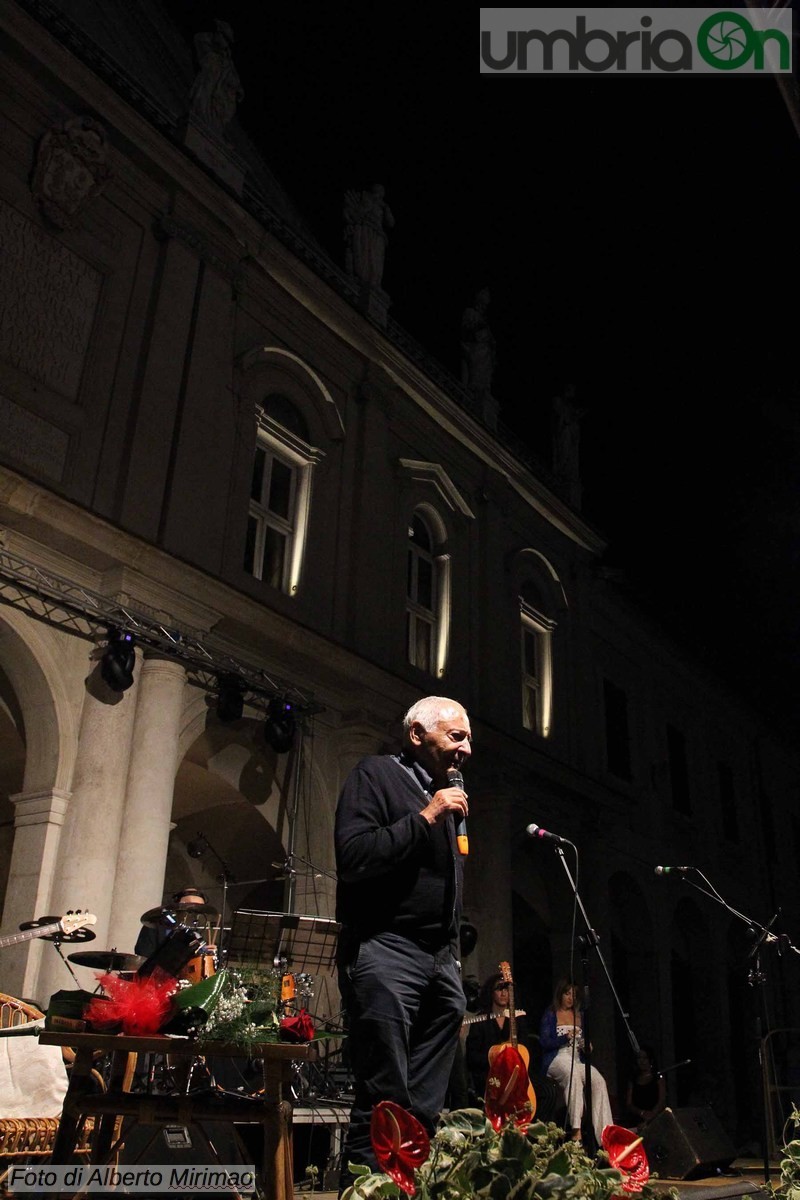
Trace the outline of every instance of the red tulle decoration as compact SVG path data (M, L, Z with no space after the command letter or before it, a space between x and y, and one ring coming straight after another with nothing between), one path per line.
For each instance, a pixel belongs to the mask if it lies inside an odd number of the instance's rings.
M301 1009L297 1015L290 1017L285 1017L280 1020L279 1031L281 1040L298 1043L310 1041L314 1036L315 1030L313 1020L307 1010Z
M379 1166L409 1197L416 1193L414 1171L426 1161L430 1152L430 1140L427 1131L415 1117L402 1107L390 1101L382 1101L373 1108L370 1133L372 1146Z
M97 978L106 993L106 997L94 997L85 1008L84 1017L94 1029L113 1028L120 1025L122 1033L139 1036L157 1033L171 1015L172 1007L171 998L179 986L176 979L161 972L155 972L152 976L126 980L115 974L105 974Z
M601 1142L608 1155L610 1164L623 1174L622 1187L625 1192L639 1192L650 1176L649 1163L640 1137L632 1130L611 1124L605 1127L601 1136Z
M526 1064L516 1047L507 1042L494 1057L488 1071L484 1101L486 1115L496 1132L510 1120L521 1130L525 1130L532 1120L532 1107L529 1097L529 1078Z

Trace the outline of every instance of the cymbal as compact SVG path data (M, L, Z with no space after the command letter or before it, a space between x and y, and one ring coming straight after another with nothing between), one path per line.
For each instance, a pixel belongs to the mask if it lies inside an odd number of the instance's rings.
M87 942L96 938L94 931L85 926L68 933L58 931L54 933L41 935L43 940L49 940L55 942L76 943ZM59 923L62 918L55 916L46 916L19 924L20 931L25 931Z
M113 951L97 951L76 952L67 956L69 961L82 966L116 972L122 971L135 972L145 960L143 956Z
M168 923L165 918L184 915L193 916L217 916L217 911L213 906L206 904L178 904L154 908L144 913L140 918L141 924L151 927L159 927Z

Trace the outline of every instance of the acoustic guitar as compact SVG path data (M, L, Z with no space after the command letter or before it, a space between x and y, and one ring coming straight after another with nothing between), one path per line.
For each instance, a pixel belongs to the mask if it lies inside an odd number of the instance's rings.
M488 1057L490 1068L493 1064L494 1060L504 1047L510 1044L516 1050L523 1062L527 1073L530 1063L530 1055L527 1047L518 1044L516 1018L518 1014L515 1008L514 987L513 980L509 963L504 961L499 964L499 971L504 982L508 984L509 1038L508 1042L498 1044L489 1048ZM528 1077L528 1100L530 1104L530 1113L531 1119L535 1114L537 1101L534 1089Z
M17 934L0 936L0 949L19 943L36 938L61 933L67 935L87 926L96 924L97 920L96 916L87 912L74 912L70 911L58 921L26 930Z

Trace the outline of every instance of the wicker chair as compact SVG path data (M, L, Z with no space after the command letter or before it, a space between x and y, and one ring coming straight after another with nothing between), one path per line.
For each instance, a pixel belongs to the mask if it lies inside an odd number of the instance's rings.
M58 1117L40 1117L33 1116L24 1118L10 1117L0 1117L0 1195L9 1195L5 1182L12 1165L33 1162L49 1157L52 1152L59 1121ZM44 1014L34 1006L4 993L0 993L0 1029L14 1028L42 1018ZM77 1149L78 1155L87 1156L90 1149L90 1139L94 1121L89 1117L82 1131ZM66 1065L71 1065L74 1055L67 1051L64 1056ZM103 1083L99 1072L92 1071L101 1088Z

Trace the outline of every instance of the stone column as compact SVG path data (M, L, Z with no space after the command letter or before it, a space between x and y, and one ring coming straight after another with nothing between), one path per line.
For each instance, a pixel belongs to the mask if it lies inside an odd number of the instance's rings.
M109 928L110 942L123 952L132 952L140 929L140 915L161 902L168 847L181 717L186 679L185 668L178 661L149 656L143 662L126 791L123 826L119 842L116 875Z
M71 908L88 909L97 916L95 948L107 949L108 925L114 881L134 718L137 704L141 658L137 650L133 686L125 693L113 693L93 674L90 678L85 694L73 780L73 788L61 835L51 897L51 912L60 914ZM43 956L37 995L45 1004L53 991L76 986L73 979L55 955ZM93 987L93 979L85 973L78 975L82 986ZM67 946L65 952L81 948Z
M20 924L34 918L54 914L49 904L49 885L53 875L60 836L70 794L56 789L10 795L14 808L14 839L2 926L4 933L16 932ZM35 939L3 950L3 988L9 994L39 999L38 974L43 951L48 949L48 956L55 954L45 941Z

